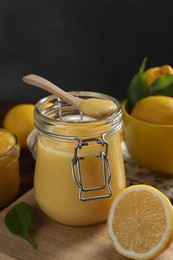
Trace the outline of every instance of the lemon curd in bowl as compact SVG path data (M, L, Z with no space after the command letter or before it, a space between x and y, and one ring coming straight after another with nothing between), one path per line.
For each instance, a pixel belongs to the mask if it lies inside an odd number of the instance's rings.
M122 105L123 115L123 137L128 150L133 159L140 165L154 172L164 174L173 175L173 125L167 125L151 123L145 122L141 120L137 119L130 115L127 111L127 106L126 108L127 101L125 100Z

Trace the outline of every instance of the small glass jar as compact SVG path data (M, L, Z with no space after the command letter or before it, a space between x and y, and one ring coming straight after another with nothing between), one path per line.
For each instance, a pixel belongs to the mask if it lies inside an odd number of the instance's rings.
M20 183L19 164L19 160L20 150L17 138L13 134L6 130L2 128L0 128L0 206L1 210L3 208L12 202L16 197L19 190Z
M117 111L112 115L101 120L97 120L86 116L67 103L53 96L46 97L37 103L34 111L35 123L38 133L36 164L34 178L34 188L36 201L42 210L51 218L61 223L68 225L77 226L92 225L106 220L109 208L114 198L121 190L125 188L125 176L124 167L121 149L120 132L122 121L122 112L121 107L117 100L112 97L100 93L90 92L72 92L71 94L85 99L90 97L113 100L117 106Z

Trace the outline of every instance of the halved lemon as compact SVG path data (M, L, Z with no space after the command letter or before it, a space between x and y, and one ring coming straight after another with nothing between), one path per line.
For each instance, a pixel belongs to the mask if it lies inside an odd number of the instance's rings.
M157 189L147 185L133 185L123 190L114 200L110 208L107 224L108 234L115 248L120 254L133 259L151 259L166 250L170 245L173 239L173 210L172 205L167 197Z

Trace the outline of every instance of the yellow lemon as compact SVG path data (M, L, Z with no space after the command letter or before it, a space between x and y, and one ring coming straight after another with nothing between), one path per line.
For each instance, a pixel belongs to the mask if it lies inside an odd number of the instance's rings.
M18 104L10 109L5 116L3 122L3 127L11 132L17 136L21 148L27 148L26 139L28 135L34 128L34 121L33 117L34 105L32 104Z
M144 98L137 102L132 111L131 114L133 117L146 122L154 123L159 124L172 125L173 123L173 99L172 97L164 96L151 96Z
M170 245L173 239L173 212L172 205L166 196L158 190L148 185L133 185L123 190L114 200L110 209L107 224L108 234L115 248L120 254L133 259L152 259L166 250Z
M162 75L173 75L173 70L171 66L169 65L165 65L158 67L154 67L150 68L144 72L144 75L146 79L147 87L148 87L158 78Z

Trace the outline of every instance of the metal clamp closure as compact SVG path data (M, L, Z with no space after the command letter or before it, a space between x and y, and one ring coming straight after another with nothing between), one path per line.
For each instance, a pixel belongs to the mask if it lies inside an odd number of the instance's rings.
M74 149L74 156L72 160L71 161L71 165L72 177L74 182L77 186L79 190L79 198L81 201L85 201L103 198L107 198L111 196L112 195L112 191L110 186L111 176L112 176L111 169L109 161L107 154L108 154L108 143L103 139L92 138L90 139L79 140L77 144ZM88 146L90 142L95 142L103 148L103 150L99 151L99 153L95 155L97 157L101 159L101 161L97 163L101 163L102 172L99 174L103 175L101 177L102 181L101 185L99 185L95 187L84 187L83 185L83 181L81 165L80 161L85 159L85 157L79 157L78 154L78 150L83 148L84 146ZM101 195L93 193L92 192L94 191L98 191L100 190L104 190ZM95 177L93 171L93 178ZM90 196L86 196L86 192L87 194L88 195ZM93 195L89 194L90 193L92 193L92 194Z

